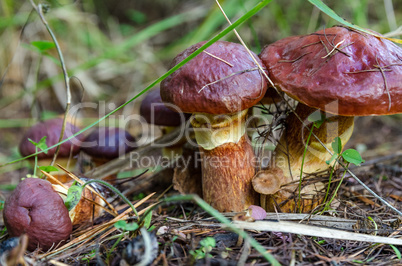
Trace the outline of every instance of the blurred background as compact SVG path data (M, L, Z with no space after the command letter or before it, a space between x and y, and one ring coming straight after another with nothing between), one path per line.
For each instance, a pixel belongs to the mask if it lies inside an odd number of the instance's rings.
M228 25L214 1L190 0L117 1L113 0L59 1L43 1L49 7L45 16L60 45L71 80L72 105L82 102L104 103L106 113L129 100L168 70L170 62L175 55L194 43L212 38ZM0 165L20 157L17 148L23 133L31 125L38 121L63 114L66 103L65 87L59 60L55 48L45 49L36 42L51 41L49 34L28 0L1 0L0 5L0 76ZM239 35L257 55L263 46L290 35L306 34L338 24L305 0L274 0L256 15L238 28ZM402 0L364 0L358 1L338 0L324 2L340 16L353 23L380 33L400 37L402 22ZM348 146L356 148L367 158L402 151L401 125L402 115L384 117L366 117L357 119L356 130ZM220 2L229 18L234 21L260 2L256 0L226 0ZM2 188L18 180L21 174L16 171L25 165L21 162L0 169ZM79 113L83 126L97 120L99 116L99 109L88 108ZM116 115L136 114L142 97L122 108ZM234 34L228 34L223 40L239 42ZM134 126L131 130L134 135L139 133Z

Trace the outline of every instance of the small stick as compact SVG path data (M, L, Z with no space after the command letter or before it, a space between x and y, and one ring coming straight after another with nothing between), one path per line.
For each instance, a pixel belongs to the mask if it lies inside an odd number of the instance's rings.
M345 39L341 41L336 44L333 48L333 49L325 56L321 58L325 58L331 55L337 48L339 46L345 41Z
M218 60L223 62L232 67L233 67L233 64L230 63L221 58L218 57L204 50L203 53L205 53L210 56Z
M251 72L260 69L257 67L249 69L248 69L232 73L231 74L220 79L207 84L202 87L198 92L199 93L204 89L209 86L217 83L234 76L238 74L242 74L247 72Z
M245 48L248 53L255 63L260 71L263 75L268 81L274 89L278 91L275 86L271 79L270 79L266 73L263 69L263 68L258 62L246 45L241 37L236 30L237 29L233 29L233 31L238 39ZM227 16L225 12L220 4L218 0L215 0L215 1L219 8L221 12L229 24L232 25L231 21L230 20Z

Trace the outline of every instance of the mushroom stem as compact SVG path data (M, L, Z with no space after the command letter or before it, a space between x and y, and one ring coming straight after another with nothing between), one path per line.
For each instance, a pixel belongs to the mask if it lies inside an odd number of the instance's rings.
M270 184L275 183L275 187L270 188L270 196L260 196L261 205L265 207L268 211L274 210L274 203L283 211L293 212L297 200L301 169L303 169L303 175L327 170L331 167L325 162L332 157L315 137L311 136L309 143L306 143L311 127L313 127L313 133L327 148L333 152L331 144L336 137L341 137L342 149L352 135L354 124L354 117L348 116L332 115L306 105L299 103L295 111L303 122L300 121L294 113L290 114L286 121L286 129L277 145L270 163L270 167L267 171L275 176L275 182L263 181ZM301 211L308 211L317 205L321 199L317 195L317 190L323 189L325 185L316 183L305 186L302 190L302 193L309 202L310 208L305 208ZM313 123L308 121L308 117L315 112L321 112L322 117L325 117L324 121L319 128L314 127ZM262 193L261 189L257 189L258 175L253 181L253 185L257 192ZM290 196L289 189L295 194L294 200L290 202L288 197ZM310 204L313 198L318 200L314 203ZM303 155L307 145L308 145L305 155ZM264 176L271 176L265 172Z
M197 142L200 146L202 175L203 199L213 207L219 211L241 211L256 203L257 196L252 187L251 181L255 173L254 162L255 164L255 156L245 131L245 118L248 110L230 115L222 115L194 114L191 120L192 125L194 129Z

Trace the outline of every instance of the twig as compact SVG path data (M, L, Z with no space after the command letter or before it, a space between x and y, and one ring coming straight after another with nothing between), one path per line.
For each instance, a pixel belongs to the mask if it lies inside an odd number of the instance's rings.
M250 252L250 245L248 241L246 240L244 241L243 250L237 260L238 260L237 264L238 266L242 266L246 265L246 262Z
M233 67L233 64L230 63L226 61L221 58L219 58L219 57L212 54L204 50L203 53L204 53L218 60L223 62L231 67Z
M69 242L57 249L44 254L38 256L38 259L43 260L43 261L48 259L71 248L73 247L80 248L81 246L97 236L120 220L127 220L132 209L129 208L111 220L97 226L93 228L90 228L78 237ZM134 205L135 208L139 207L142 204L155 194L152 193L141 200ZM139 215L144 214L149 207L138 212ZM115 227L112 229L116 229Z
M198 92L199 93L204 89L209 86L215 84L231 77L236 75L241 74L248 72L251 72L259 69L258 67L254 67L256 68L247 69L232 73L231 74L224 77L220 79L207 84L202 87Z
M233 29L233 31L241 43L243 45L250 56L256 64L258 67L260 71L265 77L271 85L273 87L277 90L274 85L274 84L263 69L263 68L254 57L249 49L240 36L236 30L237 29ZM220 4L218 0L216 0L216 4L217 4L220 10L229 24L232 25L231 21L230 20L227 16L225 12Z
M244 229L264 231L279 232L287 233L300 234L318 237L346 240L362 241L366 242L390 244L402 246L402 240L397 238L383 237L350 232L336 229L332 229L323 227L313 226L291 222L279 221L281 222L260 221L250 222L238 221L234 221L234 226ZM225 224L221 226L226 227Z
M323 58L323 59L331 55L338 47L339 46L345 41L345 39L339 42L334 46L333 47L333 48L328 54L321 58Z
M345 74L354 74L368 72L381 72L382 78L383 76L385 90L387 94L389 102L388 108L388 112L391 108L392 102L391 100L391 97L388 86L387 81L385 74L385 72L390 72L393 70L388 68L388 67L393 66L402 66L402 64L395 63L384 66L380 66L377 56L376 57L376 65L373 65L374 68L373 69L369 69L351 72L345 72Z

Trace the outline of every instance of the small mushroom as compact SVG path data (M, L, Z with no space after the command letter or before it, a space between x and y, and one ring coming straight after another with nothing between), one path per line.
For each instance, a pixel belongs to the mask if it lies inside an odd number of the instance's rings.
M248 209L247 210L247 214L253 218L253 219L258 220L264 220L266 218L267 214L267 213L262 207L255 205L250 205Z
M167 107L163 102L161 98L160 91L160 87L149 92L146 96L141 103L140 110L140 115L150 124L165 127L177 127L182 125L189 117L189 115L178 112L180 110L174 110Z
M27 156L36 153L36 147L28 139L38 142L44 137L46 136L46 145L49 147L58 143L63 123L63 118L56 118L37 123L31 127L24 135L19 145L19 150L22 156ZM85 137L81 134L74 138L60 145L57 160L56 162L66 168L71 170L75 167L76 159L73 157L79 153L81 141ZM46 153L41 153L37 156L39 160L38 164L42 166L50 165L56 150L56 148L52 148ZM63 140L73 135L79 131L79 128L67 122L65 128ZM61 182L66 182L66 175L58 171L57 173L52 173L53 176L57 176ZM34 159L33 157L29 159L32 163Z
M314 128L313 132L328 149L332 151L331 142L339 135L343 146L349 139L353 130L355 116L379 115L402 113L402 56L402 49L390 41L343 27L338 26L319 31L305 36L296 36L285 38L265 47L259 56L267 68L270 78L280 90L299 102L295 111L286 119L286 129L277 146L267 175L275 175L275 189L269 188L269 197L261 196L262 204L266 206L266 210L273 210L273 197L278 207L292 211L296 210L285 206L287 201L283 196L271 196L278 188L277 180L281 181L279 187L294 182L298 182L302 165L302 160L309 130L313 125L308 119L309 115L319 111L325 122L318 128ZM310 141L304 161L303 173L314 173L330 169L326 162L331 156L313 136ZM314 190L323 188L323 184L316 184L305 191L308 195L313 196L317 194ZM254 186L257 192L264 194L264 190L259 187L261 183L256 176ZM297 185L287 190L291 195L298 189ZM309 127L305 128L299 118ZM310 211L307 207L302 211ZM317 204L309 204L313 207Z
M86 136L81 146L81 150L92 157L92 159L96 166L101 165L111 160L119 157L137 148L136 139L128 132L122 128L114 127L98 127L91 132L88 136Z
M27 178L20 182L5 203L3 213L5 225L10 236L20 236L27 233L29 239L28 246L28 250L32 251L39 247L43 250L46 251L53 247L57 246L68 240L72 231L72 224L67 210L62 199L56 191L54 191L50 182L37 178Z
M253 186L256 191L264 195L269 195L274 194L279 191L283 182L282 178L283 174L283 173L282 169L278 168L274 168L270 170L262 170L256 173L256 174L252 181Z
M256 202L256 195L252 188L251 180L255 172L255 156L245 130L245 124L247 109L258 103L265 93L267 85L256 64L243 46L239 44L221 41L217 41L200 54L164 80L161 84L161 95L163 102L173 104L184 112L193 114L190 120L194 129L196 141L200 147L201 158L203 199L220 211L241 211ZM172 66L176 65L206 42L200 42L183 51L172 61ZM254 56L257 62L261 63L258 57Z
M167 107L162 101L159 87L157 89L150 91L141 103L140 110L140 115L150 124L161 127L163 134L167 134L179 126L183 126L190 116L189 114L181 113L177 108L176 110ZM185 138L180 138L182 139L177 139L173 145L168 145L162 149L162 155L166 157L174 160L182 154L182 146L185 142Z

